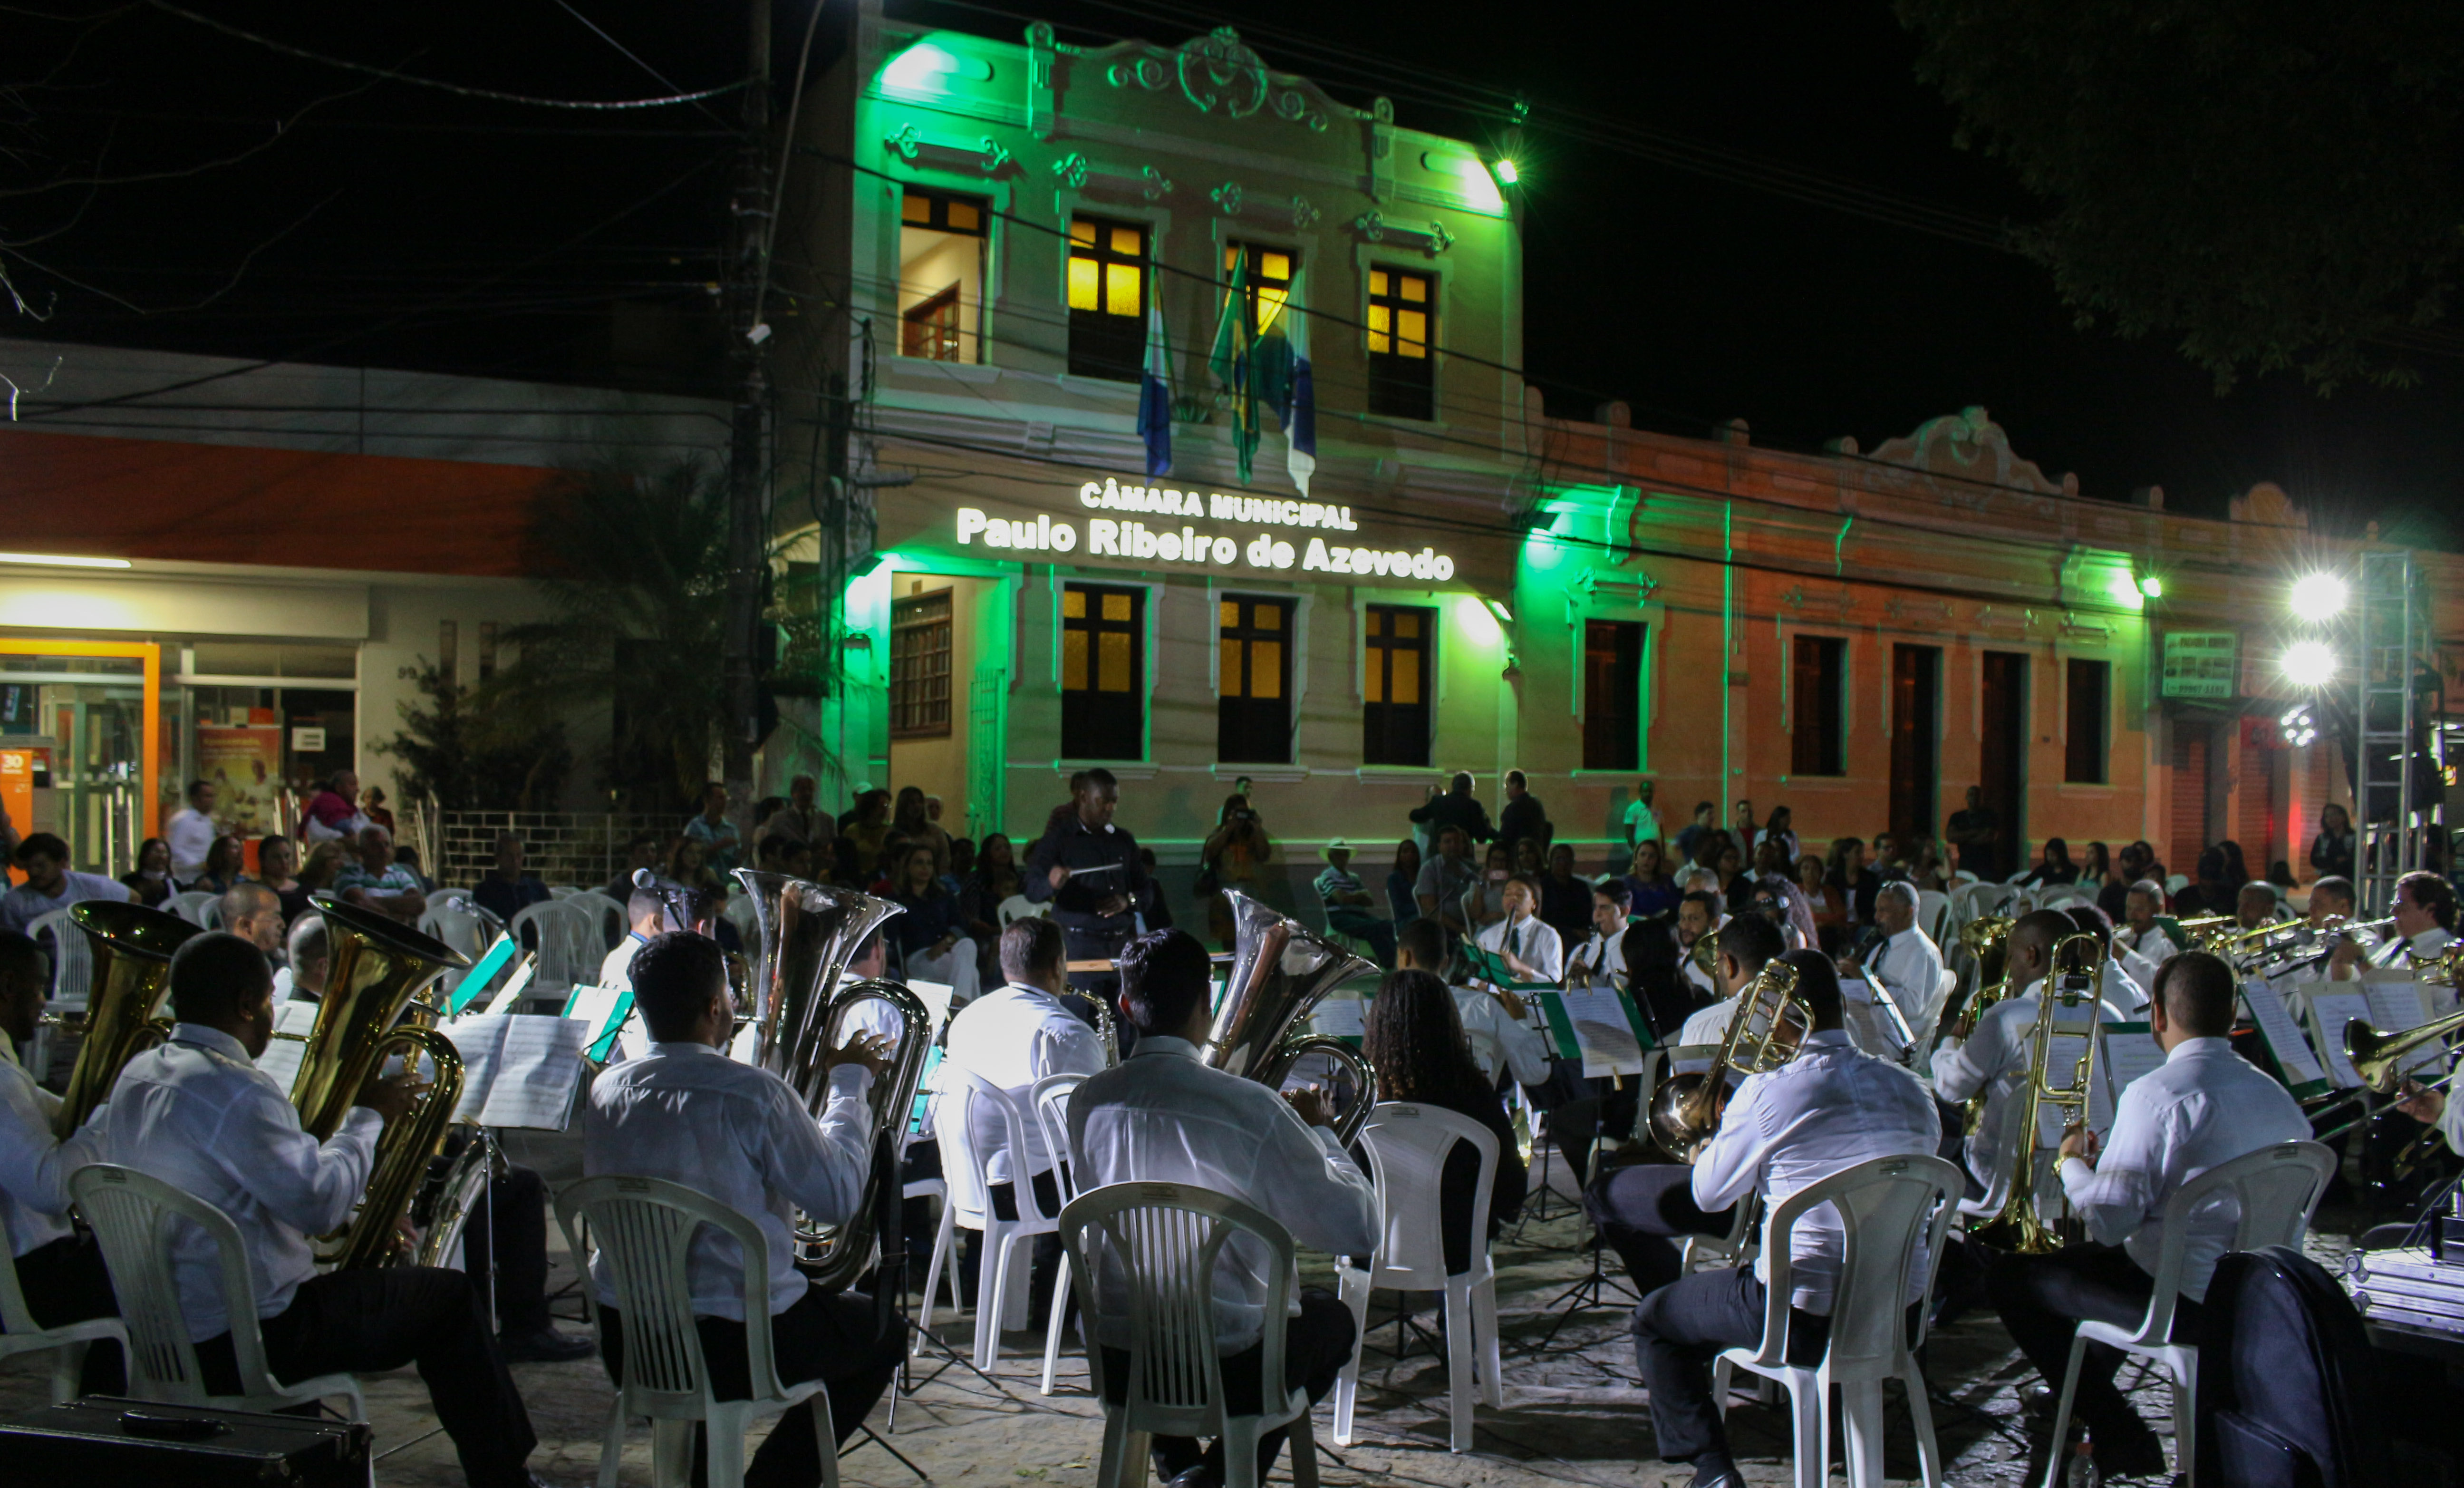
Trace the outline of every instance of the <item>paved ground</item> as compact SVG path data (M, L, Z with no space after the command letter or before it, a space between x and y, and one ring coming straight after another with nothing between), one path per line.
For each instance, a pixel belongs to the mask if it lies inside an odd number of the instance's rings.
M1621 1488L1687 1482L1689 1471L1653 1461L1648 1413L1625 1329L1630 1299L1567 1314L1558 1298L1588 1272L1579 1220L1563 1211L1510 1233L1497 1251L1507 1403L1504 1410L1480 1410L1476 1451L1457 1455L1446 1449L1444 1367L1423 1345L1400 1361L1392 1359L1391 1295L1377 1295L1353 1444L1332 1449L1320 1476L1331 1488L1443 1488L1562 1484ZM894 1432L879 1410L869 1424L938 1483L988 1488L1082 1488L1092 1481L1101 1434L1100 1413L1087 1393L1083 1360L1066 1355L1053 1396L1037 1392L1038 1341L1016 1335L993 1381L950 1366L897 1406ZM2016 1427L2017 1388L2035 1381L1996 1321L1974 1315L1935 1336L1928 1366L1939 1399L1934 1412L1952 1483L2005 1486L2028 1480L2026 1445ZM611 1393L597 1363L515 1367L541 1444L532 1466L553 1483L586 1484L597 1473L599 1434ZM415 1374L406 1371L364 1381L385 1485L458 1485L461 1476ZM1749 1482L1787 1483L1788 1412L1739 1399L1729 1422ZM904 1488L915 1478L878 1445L865 1444L844 1459L845 1482ZM12 1415L44 1404L44 1380L15 1361L0 1366L0 1412ZM1891 1393L1887 1467L1892 1482L1915 1479L1916 1464L1904 1406ZM573 1175L572 1144L561 1141L517 1154L559 1182ZM627 1446L625 1481L649 1482L649 1433L636 1430ZM2169 1432L2167 1391L2151 1381L2136 1391L2142 1412ZM573 1275L559 1240L553 1256L559 1287ZM1322 1450L1330 1444L1331 1403L1315 1418ZM936 1330L965 1346L965 1321ZM2341 1249L2334 1235L2321 1235L2315 1250ZM568 1299L559 1309L579 1318L579 1302ZM1309 1282L1330 1285L1323 1264Z

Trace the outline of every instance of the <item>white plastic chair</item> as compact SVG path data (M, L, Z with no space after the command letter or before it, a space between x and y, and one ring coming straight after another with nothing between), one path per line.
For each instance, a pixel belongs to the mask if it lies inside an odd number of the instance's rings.
M1022 895L1014 895L1002 900L997 907L999 922L1003 928L1016 921L1028 918L1049 918L1050 903L1038 904L1027 899Z
M1876 1159L1854 1166L1793 1193L1772 1212L1766 1229L1767 1299L1764 1336L1759 1347L1724 1349L1714 1369L1714 1396L1725 1413L1730 1369L1739 1367L1786 1386L1794 1424L1793 1457L1796 1488L1826 1488L1833 1387L1839 1387L1850 1488L1882 1488L1883 1381L1897 1377L1904 1386L1925 1488L1942 1488L1942 1460L1915 1349L1923 1343L1924 1319L1963 1180L1953 1166L1934 1156L1908 1155ZM1787 1363L1792 1323L1792 1231L1807 1212L1825 1202L1835 1207L1843 1227L1843 1256L1834 1295L1829 1340L1820 1363L1809 1367ZM1910 1297L1906 1283L1909 1265L1921 1244L1929 1258L1928 1282L1920 1295ZM1906 1317L1911 1304L1919 1307L1919 1336L1910 1339Z
M1087 1077L1073 1072L1043 1077L1030 1089L1029 1103L1052 1159L1059 1194L1064 1207L1077 1196L1074 1179L1065 1164L1069 1151L1067 1101ZM1070 1278L1066 1267L1057 1277L1051 1299L1041 1393L1050 1396Z
M1919 1025L1912 1030L1914 1036L1912 1047L1915 1055L1921 1057L1929 1052L1940 1025L1941 1016L1958 988L1960 978L1957 971L1946 966L1939 975L1936 986Z
M628 929L627 905L597 889L582 889L562 897L564 901L590 910L598 916L602 938L601 954L611 949L624 939ZM748 945L759 944L758 935L746 942Z
M86 1010L92 976L91 940L70 918L67 908L40 914L27 924L25 934L40 943L49 934L51 970L50 1011L62 1015ZM23 1061L25 1068L39 1083L49 1072L55 1031L53 1024L38 1025L35 1040Z
M1950 911L1951 903L1949 895L1939 890L1922 889L1917 891L1917 922L1925 931L1928 937L1940 944L1946 937L1947 929L1945 922Z
M2164 882L2167 896L2178 894L2192 881L2187 874L2174 873L2167 876Z
M1749 1193L1735 1202L1730 1227L1724 1236L1694 1234L1686 1236L1681 1249L1681 1267L1686 1275L1701 1270L1750 1264L1757 1255L1756 1225L1762 1214L1762 1201L1759 1193Z
M1496 1136L1480 1123L1448 1109L1414 1103L1380 1102L1361 1132L1383 1217L1383 1233L1375 1256L1337 1258L1338 1293L1354 1317L1354 1347L1336 1382L1333 1439L1339 1446L1351 1442L1370 1293L1375 1288L1442 1293L1448 1354L1450 1449L1458 1454L1472 1449L1474 1389L1493 1410L1504 1406L1493 1268L1485 1230L1498 1158ZM1441 1180L1448 1156L1458 1143L1469 1144L1481 1156L1469 1215L1469 1266L1463 1274L1448 1274L1440 1200ZM1351 1260L1370 1261L1365 1271L1347 1263Z
M992 1211L986 1169L991 1154L975 1151L971 1130L973 1102L989 1099L1006 1129L1005 1149L1012 1154L1026 1153L1025 1116L1003 1089L944 1058L941 1111L935 1122L947 1192L932 1258L928 1266L919 1333L931 1329L935 1287L945 1262L951 1262L957 1229L977 1230L982 1235L975 1323L974 1367L989 1375L997 1366L1004 1314L1016 1311L1022 1323L1028 1300L1023 1290L1013 1305L1009 1291L1013 1254L1019 1241L1058 1231L1059 1215L1044 1213L1028 1175L1019 1171L1011 1185L1018 1218L1004 1221Z
M174 896L168 906L171 912L207 929L213 929L219 918L218 910L221 894L204 891L182 891ZM215 912L209 916L209 905Z
M574 886L549 886L550 897L556 900L564 900L585 891Z
M582 1225L609 1268L623 1322L624 1380L605 1425L598 1486L616 1488L627 1421L642 1416L653 1425L654 1481L665 1486L688 1481L693 1421L706 1422L707 1478L712 1488L741 1488L745 1465L744 1437L751 1421L810 1403L825 1488L838 1488L837 1438L823 1380L783 1385L777 1376L771 1325L767 1240L754 1222L710 1196L679 1184L649 1177L605 1175L571 1185L557 1197L557 1213L573 1256L588 1256ZM705 1224L736 1241L742 1253L744 1335L753 1398L737 1401L715 1400L693 1310L688 1259L694 1234ZM596 1334L601 1329L596 1285L585 1277L582 1288Z
M2162 1221L2164 1240L2157 1263L2147 1315L2134 1327L2082 1320L2076 1328L2056 1413L2053 1441L2065 1440L2085 1348L2095 1342L2156 1363L2170 1377L2178 1471L2195 1486L2194 1445L2198 1350L2196 1344L2172 1343L2169 1336L2180 1295L2181 1270L2193 1214L2210 1204L2234 1206L2239 1213L2228 1252L2250 1251L2276 1244L2299 1249L2313 1212L2337 1166L2336 1153L2317 1141L2277 1143L2220 1165L2182 1187L2167 1200ZM2057 1488L2064 1455L2057 1451L2045 1480L2048 1488Z
M535 927L537 968L532 989L545 994L593 983L607 949L601 938L597 915L591 909L563 900L552 899L525 906L510 921L509 929L519 943L526 927Z
M1123 1488L1144 1477L1145 1440L1152 1434L1220 1438L1224 1449L1224 1488L1264 1488L1257 1444L1266 1432L1288 1426L1294 1488L1319 1488L1308 1395L1303 1388L1284 1391L1286 1333L1294 1272L1294 1244L1287 1229L1265 1213L1226 1195L1187 1185L1128 1182L1089 1190L1065 1208L1059 1231L1092 1334L1125 1323L1127 1363L1125 1401L1115 1406L1107 1396L1102 1346L1089 1348L1090 1376L1105 1413L1105 1437L1095 1488ZM1245 1233L1266 1250L1260 1344L1264 1410L1256 1416L1226 1414L1214 1313L1213 1276L1228 1239ZM1098 1244L1126 1293L1127 1317L1096 1317L1101 1293L1089 1252Z
M215 1207L143 1171L114 1165L95 1164L78 1168L69 1179L70 1194L97 1235L121 1310L130 1393L139 1398L193 1406L212 1405L268 1413L338 1396L348 1397L352 1422L367 1420L358 1381L347 1373L325 1374L286 1384L274 1379L266 1361L245 1243L232 1221ZM203 1230L217 1251L219 1279L241 1391L238 1396L209 1396L175 1282L171 1255L175 1227L183 1221Z
M45 1330L37 1325L23 1296L14 1264L0 1263L0 1361L22 1355L50 1353L52 1400L55 1405L77 1398L82 1365L92 1343L117 1341L125 1356L127 1345L126 1326L117 1318L90 1319Z

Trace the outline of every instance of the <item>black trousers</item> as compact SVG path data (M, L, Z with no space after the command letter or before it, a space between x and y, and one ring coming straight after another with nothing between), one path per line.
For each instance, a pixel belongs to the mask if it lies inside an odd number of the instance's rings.
M1301 1312L1286 1321L1284 1390L1304 1387L1313 1406L1331 1391L1353 1346L1354 1328L1351 1312L1334 1294L1319 1288L1304 1288L1299 1297ZM1257 1414L1263 1408L1263 1344L1221 1360L1224 1410L1227 1415ZM1203 1462L1221 1478L1226 1458L1220 1439L1202 1451L1195 1438L1155 1435L1151 1442L1151 1456L1155 1475L1164 1481ZM1130 1354L1106 1345L1102 1350L1106 1398L1116 1406L1127 1400ZM1259 1442L1257 1472L1262 1484L1284 1446L1287 1432L1280 1429L1264 1433Z
M1707 1451L1727 1452L1728 1443L1711 1388L1713 1365L1722 1349L1759 1344L1764 1334L1767 1293L1749 1266L1695 1273L1650 1293L1636 1310L1632 1326L1639 1372L1648 1390L1657 1442L1663 1461L1692 1461ZM1792 1308L1788 1356L1791 1363L1807 1366L1818 1361L1827 1345L1831 1319Z
M1595 1145L1603 1141L1621 1142L1635 1135L1641 1091L1632 1080L1619 1089L1604 1078L1583 1079L1578 1065L1560 1060L1554 1063L1550 1080L1541 1085L1525 1087L1535 1108L1546 1112L1548 1136L1566 1157L1578 1182L1589 1177Z
M1707 1213L1697 1206L1690 1193L1691 1166L1672 1164L1637 1164L1609 1170L1584 1191L1585 1209L1605 1241L1621 1255L1639 1293L1645 1297L1680 1278L1682 1272L1682 1237L1692 1235L1726 1236L1734 1221L1734 1208Z
M546 1293L547 1185L539 1172L512 1166L504 1175L491 1180L484 1211L464 1233L464 1268L485 1299L488 1296L491 1262L495 1265L494 1293L495 1317L500 1333L509 1337L536 1333L553 1326Z
M98 1245L90 1233L81 1233L45 1244L14 1259L17 1281L36 1326L48 1329L93 1319L119 1317L119 1306ZM120 1344L105 1340L89 1345L81 1370L80 1393L119 1395L126 1393L124 1361Z
M529 1482L524 1463L537 1442L519 1395L496 1350L480 1294L465 1273L424 1266L328 1273L301 1282L286 1311L259 1321L270 1372L286 1383L331 1372L382 1372L415 1364L429 1391L440 1423L455 1444L466 1479L474 1488L519 1488ZM236 1393L241 1388L229 1333L197 1344L201 1367L209 1393Z
M877 1331L874 1303L863 1293L826 1293L815 1285L792 1306L771 1318L775 1370L782 1386L819 1379L825 1382L838 1444L853 1433L890 1385L905 1356L904 1328ZM781 1414L746 1466L746 1488L810 1488L822 1480L823 1461L809 1409L799 1408ZM703 1316L695 1320L715 1398L740 1401L751 1395L744 1323L734 1320ZM622 1316L615 1308L603 1306L598 1310L605 1366L620 1386L624 1362ZM708 1481L704 1429L695 1427L692 1481L699 1488Z
M2154 1280L2120 1247L2075 1245L2038 1255L1999 1255L1988 1265L1987 1293L2017 1344L2050 1387L2058 1389L2079 1321L2086 1320L2131 1327L2145 1319ZM2073 1409L2097 1436L2118 1438L2145 1437L2151 1431L2113 1383L2123 1356L2117 1349L2091 1344L2083 1358ZM2178 1343L2195 1337L2201 1304L2180 1298L2169 1337Z

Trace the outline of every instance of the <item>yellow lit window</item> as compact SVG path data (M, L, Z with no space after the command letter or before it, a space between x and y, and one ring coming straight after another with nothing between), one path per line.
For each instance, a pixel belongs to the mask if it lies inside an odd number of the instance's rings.
M1150 245L1147 229L1136 224L1082 216L1071 220L1066 284L1069 322L1068 369L1072 374L1120 381L1136 381L1144 358Z
M1100 635L1100 664L1097 690L1105 692L1128 692L1132 688L1131 638L1126 633L1107 631Z
M1134 227L1115 226L1110 230L1111 249L1113 254L1133 258L1143 257L1145 253L1143 233Z
M1063 686L1066 691L1085 691L1088 687L1088 633L1082 630L1066 630L1063 635Z
M902 197L902 220L906 223L929 225L932 219L932 201L926 197L910 191Z
M1066 590L1063 597L1063 613L1065 618L1083 619L1087 613L1087 592L1081 589L1072 588Z
M975 231L980 229L982 222L981 211L975 205L964 201L952 200L948 205L948 216L950 227L957 231Z
M1368 309L1368 336L1369 351L1383 355L1391 350L1392 311L1389 306L1373 302Z
M1420 419L1436 418L1434 366L1438 332L1434 278L1427 274L1404 269L1372 268L1368 274L1369 292L1364 329L1370 362L1369 412Z
M1094 223L1083 218L1074 218L1071 223L1069 234L1071 242L1091 247L1095 243L1097 231Z
M1131 595L1118 591L1111 591L1103 595L1103 617L1106 621L1126 622L1133 618Z
M1136 317L1141 309L1140 292L1141 270L1133 264L1110 263L1105 266L1105 314ZM1078 263L1087 261L1072 259L1073 270Z
M1243 254L1247 255L1245 287L1252 308L1252 323L1257 332L1264 333L1290 301L1292 282L1297 270L1297 255L1289 251L1238 243L1227 245L1222 261L1227 280Z
M1068 307L1074 311L1089 311L1097 309L1099 300L1098 290L1099 266L1094 260L1072 256L1068 262Z

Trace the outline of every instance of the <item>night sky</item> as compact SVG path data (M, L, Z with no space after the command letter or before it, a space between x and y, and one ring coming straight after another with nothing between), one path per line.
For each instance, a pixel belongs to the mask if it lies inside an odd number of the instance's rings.
M1075 42L1136 34L1170 46L1214 24L1235 24L1275 68L1311 75L1346 102L1393 96L1401 122L1498 145L1516 93L1531 106L1521 143L1529 255L1526 371L1561 415L1624 397L1638 425L1690 434L1742 415L1759 443L1804 449L1850 433L1867 447L1971 403L1987 406L2020 454L2104 500L2162 484L2171 509L2221 516L2228 497L2262 478L2284 484L2322 528L2453 546L2464 469L2463 366L2429 359L2411 390L2344 389L2324 400L2287 376L2255 380L2225 395L2161 339L2127 344L2075 325L2039 267L1997 249L1816 204L1815 194L1903 216L1911 203L1970 221L2028 222L2040 211L1993 161L1953 148L1951 114L1912 74L1914 45L1882 3L1404 8L1241 0L1219 5L891 3L889 12L1009 38L1041 14ZM735 101L594 115L457 97L284 56L143 5L91 25L0 15L0 52L13 86L0 114L0 230L24 256L0 261L48 322L15 314L10 333L231 353L714 390L717 269ZM297 47L433 78L535 96L608 100L721 85L740 72L739 10L608 0L433 0L388 14L196 0L190 9ZM611 305L685 332L676 355L609 363ZM185 169L262 145L243 161L165 181L24 190L77 178ZM784 72L804 12L781 3L776 24Z

